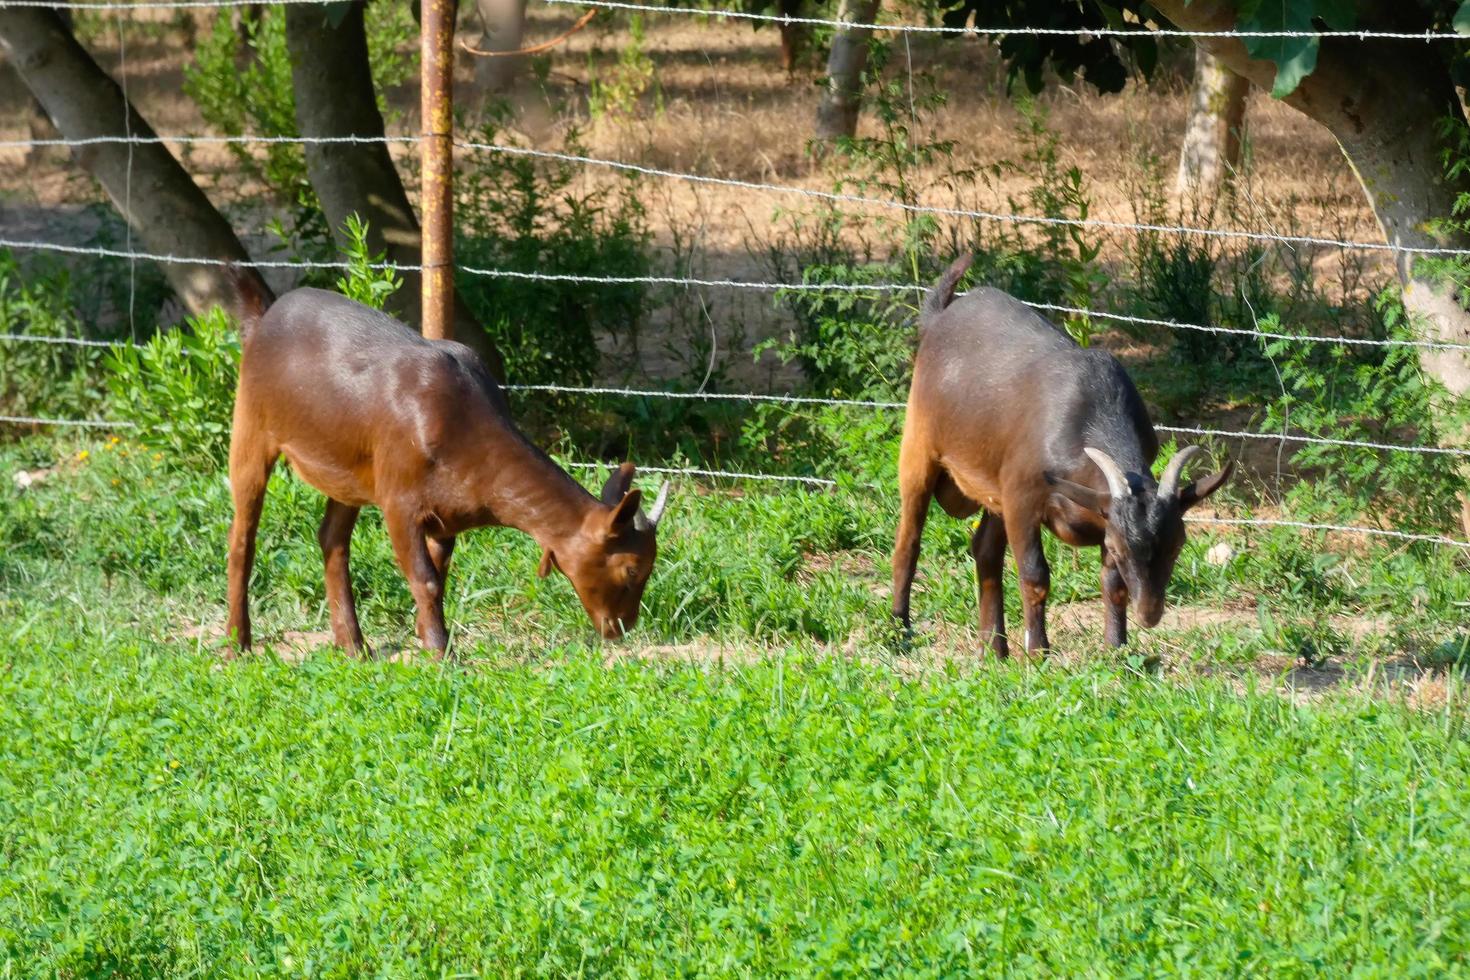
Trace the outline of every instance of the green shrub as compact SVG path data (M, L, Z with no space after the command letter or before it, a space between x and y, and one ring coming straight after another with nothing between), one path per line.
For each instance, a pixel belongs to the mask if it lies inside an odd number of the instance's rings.
M615 188L586 186L580 165L564 162L542 163L527 156L485 152L459 175L456 257L460 265L455 287L504 355L509 376L522 383L550 382L580 384L592 381L599 362L598 340L605 337L633 343L644 311L647 290L643 284L587 284L486 276L465 271L465 267L575 276L635 277L649 275L651 237L633 178ZM481 143L507 142L511 138L501 129L508 110L501 106L476 137ZM582 151L575 129L567 136L565 151L574 154Z
M1404 346L1376 347L1313 344L1278 339L1264 347L1280 374L1283 391L1269 406L1261 426L1265 432L1289 427L1315 437L1435 446L1441 432L1453 432L1465 424L1465 407L1445 397L1441 386L1422 371L1417 348ZM1448 529L1458 506L1456 496L1463 486L1456 457L1440 454L1384 451L1332 445L1302 444L1292 456L1293 464L1320 474L1318 481L1301 483L1291 491L1293 501L1300 511L1319 515L1370 514L1390 525L1422 529ZM1385 291L1379 302L1386 340L1415 339L1396 293ZM1269 317L1262 329L1281 331L1281 323Z
M385 266L386 253L370 254L367 243L368 224L356 214L348 214L344 230L347 240L345 255L348 267L336 282L337 290L345 297L379 310L383 309L387 301L403 284L395 269Z
M0 340L0 407L5 414L55 416L76 418L90 415L102 399L94 372L101 359L101 348L17 340ZM71 279L62 268L45 268L42 274L25 274L8 251L0 250L0 333L36 337L86 338L88 331L70 302Z
M230 418L240 354L238 334L230 317L217 308L202 316L189 318L182 328L161 332L141 346L117 345L107 359L112 410L117 419L133 424L136 441L165 455L178 466L211 468L224 466L228 457Z

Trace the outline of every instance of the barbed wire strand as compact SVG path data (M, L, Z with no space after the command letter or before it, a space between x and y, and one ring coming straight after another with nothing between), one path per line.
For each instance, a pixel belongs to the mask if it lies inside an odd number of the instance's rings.
M1007 214L976 209L952 208L912 204L898 200L730 178L723 178L645 166L616 160L499 144L461 141L460 148L540 158L620 170L644 175L713 185L790 194L831 202L868 205L912 213L975 219L1005 223L1088 228L1166 234L1183 234L1206 237L1309 246L1347 248L1423 255L1456 256L1470 255L1470 248L1451 248L1344 240L1315 236L1282 235L1233 229L1210 229L1142 222L1126 222L1094 218L1074 218Z
M1244 527L1268 527L1356 534L1466 549L1470 549L1470 543L1440 535L1414 533L1369 526L1330 524L1267 518L1232 518L1197 516L1185 516L1184 521L1196 524ZM827 487L839 486L837 481L824 478L671 467L640 467L639 472L668 475L737 480L758 480L799 483ZM568 468L585 469L607 469L608 463L567 463ZM863 483L855 486L862 489L887 489L879 484Z
M1097 228L1111 231L1185 235L1299 246L1348 249L1449 257L1470 255L1470 248L1423 246L1230 229L1218 229L1094 218L1074 218L1004 213L981 210L920 205L886 198L721 177L651 167L610 159L500 144L457 140L455 148L531 157L600 167L667 179L757 191L796 195L830 202L872 206L914 213L1025 225ZM288 145L414 143L421 136L365 137L177 136L132 137L106 136L77 139L22 139L0 140L0 147L17 148L56 146L81 146L112 143L176 143L182 145L213 145L284 144Z
M1424 41L1465 39L1462 35L1451 32L1391 32L1367 30L1237 30L1203 31L1162 28L1154 29L1140 22L1136 28L1066 28L953 26L900 23L869 23L819 18L764 14L737 10L663 6L610 0L546 0L547 3L676 15L700 16L786 25L799 25L909 33L990 36L1020 35L1024 36L1161 37L1210 38L1340 38Z
M529 272L462 265L458 268L469 274L485 277L601 285L668 285L798 292L869 292L898 291L925 292L928 286L905 283L798 283L664 276L601 276L580 274ZM1187 323L1063 305L1021 301L1035 309L1178 330L1186 330L1282 341L1376 347L1402 347L1437 350L1470 351L1470 344L1408 339L1383 339L1290 333ZM0 238L0 247L28 249L111 258L140 258L164 263L206 265L220 267L232 264L232 260L126 251L99 246L76 246L43 241ZM276 260L253 260L245 264L258 268L314 269L348 269L346 261ZM383 262L370 264L370 268L403 271L421 271L422 266L406 263Z
M1274 39L1310 39L1333 38L1427 41L1464 39L1461 34L1434 31L1402 32L1367 30L1233 30L1203 31L1153 27L1140 23L1134 28L1090 27L1065 28L956 26L900 23L869 23L818 18L763 14L736 10L675 7L606 0L545 0L553 4L772 23L924 34L993 36L1019 35L1030 36L1144 37ZM0 8L46 8L79 11L131 11L169 9L224 9L248 6L322 5L322 0L139 0L135 2L87 2L76 0L0 0Z
M1366 526L1328 524L1278 519L1252 518L1225 518L1194 516L1185 516L1185 522L1211 525L1275 527L1378 536L1414 542L1427 543L1470 550L1470 542L1458 540L1441 535L1423 534Z
M69 345L85 347L110 348L116 343L129 343L126 339L114 342L72 337L6 333L0 335L0 341L9 342L26 342L59 345Z
M600 386L577 386L553 384L510 384L503 387L508 391L660 398L679 400L713 400L894 410L907 408L905 402L788 395L721 392L684 392L655 389L640 389ZM1387 451L1470 457L1470 449L1388 443L1263 432L1163 425L1155 425L1157 431L1179 434L1213 437L1295 442Z
M0 422L16 424L72 427L109 428L123 429L136 427L133 423L121 421L57 418L23 416L0 415Z

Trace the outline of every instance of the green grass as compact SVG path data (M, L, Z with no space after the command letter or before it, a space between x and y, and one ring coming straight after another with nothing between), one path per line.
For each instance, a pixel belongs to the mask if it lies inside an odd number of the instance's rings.
M862 490L825 492L745 486L735 495L684 483L676 488L637 633L639 641L842 645L854 637L877 639L888 632L888 562L897 512L894 495ZM59 593L85 600L100 590L138 589L145 604L164 603L175 615L159 627L165 636L224 623L224 549L232 509L223 473L173 470L126 443L109 448L101 439L74 443L39 441L0 447L0 585L11 595L50 602ZM1360 540L1335 538L1332 549L1294 530L1240 534L1195 526L1177 567L1169 592L1174 603L1241 610L1237 622L1212 633L1135 632L1143 651L1177 659L1196 647L1244 663L1265 652L1295 652L1308 635L1348 657L1431 650L1461 633L1470 590L1466 552L1422 546L1357 550ZM539 554L531 538L509 529L487 529L468 533L454 555L447 598L449 620L468 652L476 641L522 642L536 646L587 643L591 628L565 578L536 579ZM326 630L322 562L315 536L324 498L280 467L267 497L252 593L257 635L268 639L290 630ZM972 629L976 616L968 526L935 510L928 524L914 601L920 642ZM359 610L370 643L385 646L412 644L413 605L376 512L368 510L354 535L352 565ZM1098 603L1098 554L1068 548L1047 537L1053 568L1052 604ZM1345 641L1328 636L1330 617L1389 617L1392 626ZM70 460L57 476L20 495L12 490L9 473L59 458ZM1239 554L1224 568L1207 564L1204 553L1218 540L1231 540ZM1013 627L1020 622L1019 596L1008 564L1008 618Z
M9 623L0 701L0 948L21 974L293 973L298 974L797 972L909 971L938 974L1008 965L1022 972L1104 973L1463 970L1470 945L1470 789L1463 713L1419 714L1366 701L1300 709L1272 695L1238 696L1213 683L1183 688L1113 668L953 671L918 681L839 659L782 654L745 668L606 666L584 653L550 653L540 665L467 670L352 662L324 653L295 668L265 657L220 669L214 657L98 626L73 609Z
M879 494L717 493L682 487L666 526L639 640L730 651L692 664L638 658L608 664L565 580L535 580L532 543L511 531L476 532L456 553L449 598L466 666L355 662L321 649L296 666L265 655L222 664L209 641L185 639L189 627L223 621L223 540L230 513L222 474L175 472L127 445L47 440L0 447L0 950L0 976L911 973L1404 975L1470 973L1470 743L1459 680L1442 707L1423 712L1361 694L1334 694L1310 706L1189 674L1161 680L1077 637L1079 665L998 665L939 647L975 616L962 525L935 514L926 543L920 648L899 662L881 641L892 503ZM1457 636L1468 585L1453 556L1425 549L1325 553L1288 534L1230 538L1244 553L1223 570L1202 561L1212 537L1197 534L1182 558L1173 593L1196 605L1255 603L1254 628L1142 634L1141 650L1235 666L1307 638L1350 658ZM315 492L283 473L268 498L256 597L261 632L324 628ZM363 522L353 546L364 627L379 646L410 641L411 605L377 520ZM1055 551L1056 596L1096 602L1096 556ZM1385 613L1404 623L1377 640L1337 636L1331 616ZM8 474L86 449L87 457L21 494Z

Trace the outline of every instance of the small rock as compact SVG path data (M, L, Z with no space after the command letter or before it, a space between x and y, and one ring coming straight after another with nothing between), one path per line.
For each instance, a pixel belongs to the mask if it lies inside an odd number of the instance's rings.
M1205 556L1208 564L1216 566L1222 566L1228 564L1235 554L1234 549L1227 542L1220 542L1209 548Z
M13 480L17 489L22 491L28 489L35 481L31 474L24 470L18 470L14 475Z

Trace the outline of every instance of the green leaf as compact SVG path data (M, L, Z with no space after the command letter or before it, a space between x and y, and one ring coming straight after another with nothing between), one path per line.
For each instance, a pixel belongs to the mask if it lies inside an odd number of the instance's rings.
M325 16L328 23L333 29L340 27L346 18L352 7L352 2L337 2L325 4Z
M1243 39L1248 52L1252 57L1273 62L1277 70L1272 92L1273 97L1280 99L1292 93L1315 68L1320 41L1317 37L1252 37ZM1260 4L1248 19L1243 12L1236 26L1240 31L1284 31L1309 32L1314 29L1313 18L1317 13L1315 0L1269 0ZM1340 6L1342 0L1331 0L1326 6ZM1341 15L1341 10L1333 9L1330 14L1335 18Z
M1331 30L1351 30L1357 26L1357 16L1358 0L1316 0L1314 14Z
M1456 33L1463 35L1470 35L1470 0L1464 0L1458 9L1452 21L1452 26Z

